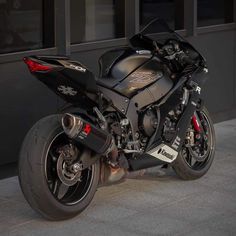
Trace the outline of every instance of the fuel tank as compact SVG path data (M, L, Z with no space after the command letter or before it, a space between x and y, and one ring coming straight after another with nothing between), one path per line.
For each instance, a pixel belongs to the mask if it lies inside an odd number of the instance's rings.
M139 50L134 52L125 58L123 58L114 65L111 70L111 75L113 79L117 82L113 84L113 89L124 96L130 98L139 93L147 88L153 93L153 98L157 99L156 91L160 91L157 93L164 95L173 87L173 82L166 73L161 62L159 58L151 54L151 52L147 50Z

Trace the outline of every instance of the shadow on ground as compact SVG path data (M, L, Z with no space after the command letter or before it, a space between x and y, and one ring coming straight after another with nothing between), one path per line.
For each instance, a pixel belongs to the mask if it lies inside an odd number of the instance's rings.
M216 125L217 141L217 150L214 162L208 174L200 179L193 181L183 181L177 178L171 168L166 169L154 168L149 170L142 176L129 179L125 182L118 185L103 187L98 190L90 206L81 214L75 218L67 221L59 222L50 222L45 220L31 209L25 200L22 194L16 177L11 178L0 181L0 236L11 235L35 235L77 235L162 235L236 235L236 161L236 120L226 122L222 123Z

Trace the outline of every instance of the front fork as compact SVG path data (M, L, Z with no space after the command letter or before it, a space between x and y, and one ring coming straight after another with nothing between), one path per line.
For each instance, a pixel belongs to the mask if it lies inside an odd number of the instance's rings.
M201 133L202 129L201 127L201 123L197 114L196 113L195 111L194 114L192 117L192 122L194 129L197 133Z

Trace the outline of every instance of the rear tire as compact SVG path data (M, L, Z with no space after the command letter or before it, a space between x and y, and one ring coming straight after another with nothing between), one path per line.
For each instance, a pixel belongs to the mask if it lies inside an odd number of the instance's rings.
M181 179L186 180L192 180L197 179L201 177L207 173L213 161L215 152L215 133L213 123L210 117L208 110L204 107L201 112L204 117L205 117L206 121L209 131L210 141L209 146L210 150L208 156L204 162L200 162L196 164L197 168L193 166L191 168L191 165L186 161L186 157L184 155L183 151L180 152L176 160L173 164L173 168L176 173Z
M49 186L47 174L48 157L51 146L59 135L65 135L60 124L61 119L60 115L52 115L39 120L31 129L26 136L22 145L19 160L19 180L22 191L26 199L32 208L43 215L45 217L50 220L64 220L76 216L86 208L92 200L97 189L100 173L100 163L98 162L93 165L90 169L84 170L81 172L82 180L78 181L71 191L65 195L68 196L63 201L56 198ZM85 188L83 197L78 191L81 188ZM86 184L82 182L86 180ZM85 177L83 177L83 171ZM80 187L81 183L82 187Z

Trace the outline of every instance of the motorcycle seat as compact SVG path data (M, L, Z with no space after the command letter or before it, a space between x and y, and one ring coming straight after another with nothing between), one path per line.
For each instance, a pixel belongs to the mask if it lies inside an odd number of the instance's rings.
M110 71L115 62L124 54L129 47L118 47L120 48L113 49L108 51L101 55L101 56L98 61L99 65L99 77L102 78L109 78Z
M98 83L96 84L106 88L111 89L115 87L119 82L119 81L118 79L110 78L111 77L107 78L108 77L104 78L98 78L96 82Z

